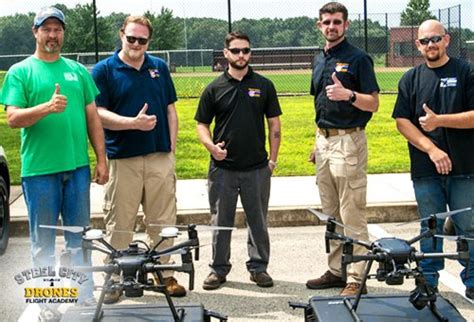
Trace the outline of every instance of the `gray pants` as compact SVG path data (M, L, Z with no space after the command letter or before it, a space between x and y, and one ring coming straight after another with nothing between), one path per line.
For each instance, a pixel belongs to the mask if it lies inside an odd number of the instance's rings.
M249 272L262 272L266 270L269 260L270 250L269 237L267 227L267 213L270 190L271 172L268 167L247 171L231 171L216 167L211 163L208 176L209 196L212 225L232 227L234 223L237 200L239 195L245 212L248 231L248 252L250 259L245 263ZM223 230L215 230L213 234L213 253L210 265L212 271L220 276L226 276L231 269L230 254L231 231Z

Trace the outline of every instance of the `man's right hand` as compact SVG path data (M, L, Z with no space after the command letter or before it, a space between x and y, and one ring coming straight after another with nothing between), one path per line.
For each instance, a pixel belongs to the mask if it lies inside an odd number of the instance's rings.
M440 174L447 175L452 169L452 163L447 153L446 153L437 147L435 145L429 152L428 150L428 154L432 162L435 164L437 172Z
M60 113L64 112L65 109L67 104L67 97L63 95L60 94L60 85L56 83L55 86L56 87L54 92L50 100L47 104L49 113Z
M214 145L210 152L215 160L220 161L225 159L227 155L227 151L225 148L225 142L223 141L220 142Z
M134 128L138 130L144 131L148 131L153 130L156 125L157 119L156 115L147 115L146 113L148 109L148 105L146 102L144 105L137 115L134 120Z

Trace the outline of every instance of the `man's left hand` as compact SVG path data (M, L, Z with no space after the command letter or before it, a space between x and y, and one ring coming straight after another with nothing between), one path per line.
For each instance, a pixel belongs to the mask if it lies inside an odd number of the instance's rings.
M421 126L424 131L429 132L434 130L439 127L438 122L438 115L433 112L426 104L423 104L423 109L426 113L426 115L419 118L419 121Z
M335 72L333 72L332 77L333 83L335 84L326 86L326 90L327 96L330 100L335 101L348 101L352 95L352 91L343 87L342 83L340 81L337 77Z
M97 164L94 170L94 175L92 181L100 185L102 185L108 182L109 178L109 174L107 165L105 165L107 164L103 162L101 163L97 163Z

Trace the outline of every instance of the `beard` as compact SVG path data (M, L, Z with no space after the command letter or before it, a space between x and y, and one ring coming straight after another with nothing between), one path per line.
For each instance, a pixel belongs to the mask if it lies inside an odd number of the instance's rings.
M249 62L250 61L245 61L245 64L241 65L237 64L237 61L229 61L229 65L233 67L232 68L239 70L243 70L244 69L248 66Z
M339 41L339 40L345 36L345 35L344 31L342 34L336 36L336 38L327 36L328 35L324 35L324 37L326 40L326 41L331 43Z

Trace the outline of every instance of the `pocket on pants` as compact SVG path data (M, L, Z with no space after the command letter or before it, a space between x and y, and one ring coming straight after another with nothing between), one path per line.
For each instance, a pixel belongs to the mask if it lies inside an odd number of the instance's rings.
M347 156L346 158L345 156L346 172L346 177L350 180L359 180L357 179L350 179L356 177L361 174L359 174L357 173L358 169L358 158L355 156Z
M353 179L349 179L348 184L351 191L351 196L354 200L355 205L359 207L365 207L366 203L367 180L367 178L365 177L361 177L359 178Z

